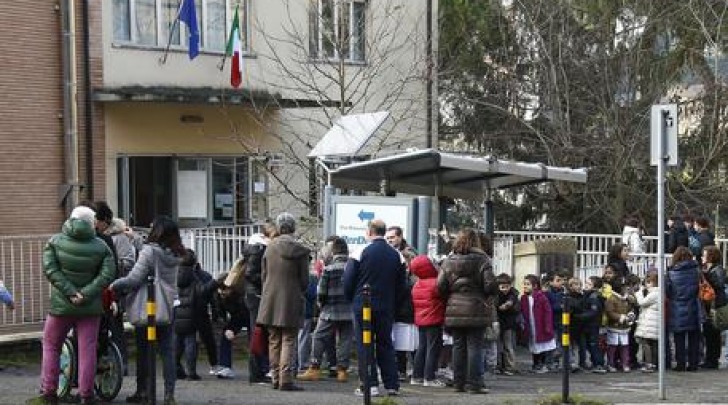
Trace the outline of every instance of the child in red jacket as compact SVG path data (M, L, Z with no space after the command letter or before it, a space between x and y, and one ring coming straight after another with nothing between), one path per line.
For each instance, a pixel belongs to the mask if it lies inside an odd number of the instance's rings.
M535 275L529 274L524 277L522 288L523 294L521 297L521 310L524 320L525 332L528 337L529 349L533 357L533 371L538 374L549 372L546 363L546 356L557 347L554 337L553 316L550 304L548 299L541 289L539 279Z
M438 270L427 256L421 255L414 258L410 264L410 272L419 278L412 290L412 297L415 314L415 323L419 331L419 345L415 356L413 374L411 384L423 385L427 387L445 387L445 383L435 378L442 341L442 327L445 315L445 302L438 292L437 283Z

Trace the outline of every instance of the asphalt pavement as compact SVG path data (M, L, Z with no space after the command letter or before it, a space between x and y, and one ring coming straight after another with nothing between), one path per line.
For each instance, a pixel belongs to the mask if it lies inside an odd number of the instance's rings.
M619 372L602 375L587 373L570 374L571 393L583 399L597 400L603 403L728 403L728 369L715 370L692 372L668 372L665 377L667 392L667 401L658 401L658 375L633 371L627 374ZM298 392L281 392L273 389L268 385L249 384L244 374L232 380L222 380L212 376L203 375L202 381L178 381L176 395L179 404L273 404L330 405L363 404L362 398L354 396L356 386L355 377L348 383L337 383L334 379L323 378L318 382L298 382L306 391ZM449 405L480 404L538 404L550 397L558 397L561 392L562 375L553 373L538 375L527 372L513 376L488 376L487 383L491 393L483 395L457 393L451 388L427 388L403 383L400 395L385 403L389 405L400 404L445 404ZM39 364L17 364L0 371L0 404L20 404L37 393L39 383ZM133 392L135 384L133 374L125 379L121 393L114 403L124 403L124 398ZM519 357L525 370L527 354L523 353ZM158 379L159 398L161 399L161 375ZM376 404L381 398L374 398Z

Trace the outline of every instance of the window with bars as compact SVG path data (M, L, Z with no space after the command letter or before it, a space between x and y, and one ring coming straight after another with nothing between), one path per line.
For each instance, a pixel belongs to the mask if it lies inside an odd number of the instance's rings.
M309 52L311 58L321 60L342 60L356 62L365 62L366 0L310 0L309 17Z
M187 46L187 26L176 21L181 0L113 0L113 36L115 43L155 47L166 47L168 40L172 47L184 48ZM200 49L204 51L217 52L224 52L229 32L236 7L238 8L241 27L242 45L243 49L248 50L248 42L249 33L248 28L249 0L195 0L200 38Z

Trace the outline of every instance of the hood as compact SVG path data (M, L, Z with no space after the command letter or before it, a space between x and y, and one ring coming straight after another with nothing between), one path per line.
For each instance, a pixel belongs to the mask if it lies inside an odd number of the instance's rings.
M262 254L266 248L266 244L249 244L251 243L244 245L242 252L243 256L249 256L256 255L256 254L263 255Z
M410 267L410 272L420 279L435 278L438 276L438 272L431 261L428 257L424 255L420 255L411 260Z
M263 234L259 233L254 233L256 234L251 235L248 240L248 245L266 245L268 244L268 240Z
M687 261L680 262L674 265L670 270L675 271L684 271L689 269L692 270L697 269L698 265L696 261L692 260L685 260Z
M193 283L194 279L194 270L193 266L180 266L178 271L177 284L178 288L185 288L189 286Z
M181 263L181 258L173 253L169 248L163 248L159 245L155 243L148 244L154 251L157 256L162 262L162 264L168 267L172 267L177 266Z
M625 237L634 233L640 234L639 233L639 228L634 227L630 226L624 226L622 235Z
M118 234L124 232L126 229L126 224L123 219L117 218L113 218L106 231L107 234L112 235Z
M275 245L283 258L289 260L297 260L310 255L311 250L300 243L291 235L286 234L280 236L274 240Z
M75 219L69 219L63 224L62 231L65 235L77 240L87 240L92 239L96 235L94 227L89 223L87 221L73 218Z

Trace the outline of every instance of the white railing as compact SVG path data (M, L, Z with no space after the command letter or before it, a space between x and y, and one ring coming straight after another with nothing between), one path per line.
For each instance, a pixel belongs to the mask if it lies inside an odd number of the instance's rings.
M243 248L250 236L257 232L261 232L262 225L258 224L236 226L228 227L191 228L181 230L183 244L194 250L203 269L209 272L214 276L218 275L229 270L237 259L241 257Z
M497 237L508 237L512 238L514 244L535 240L554 238L572 238L576 240L577 250L576 255L576 268L583 268L606 264L606 255L610 246L614 244L622 242L621 235L613 234L590 234L568 233L538 232L524 231L495 231ZM657 252L657 236L644 236L646 257ZM722 253L722 261L724 264L728 262L728 239L716 239L716 244Z
M591 276L596 276L601 277L603 273L604 268L607 263L607 252L581 252L580 257L581 255L585 262L591 263L583 266L576 267L574 276L584 281ZM648 253L644 254L634 255L627 261L627 265L631 273L643 278L649 269L657 267L657 253ZM669 266L671 258L669 254L664 257L665 265L665 269Z
M513 274L513 237L496 237L493 241L493 255L492 262L494 274L497 275L501 273L505 273L512 276Z
M16 307L14 311L10 311L4 308L0 308L0 333L16 329L21 326L42 323L49 308L50 285L45 279L42 269L42 250L51 235L33 235L31 236L0 236L0 278L13 295Z

